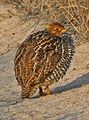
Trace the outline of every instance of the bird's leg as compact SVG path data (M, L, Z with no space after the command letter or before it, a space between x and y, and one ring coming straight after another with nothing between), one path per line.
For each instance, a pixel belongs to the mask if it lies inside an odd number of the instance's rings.
M52 94L48 86L45 86L44 93L42 87L39 87L39 92L40 96L43 96Z
M49 95L53 93L50 91L48 84L46 87L45 85L45 89L44 93L45 95Z
M39 92L40 96L43 96L44 95L42 87L39 87Z

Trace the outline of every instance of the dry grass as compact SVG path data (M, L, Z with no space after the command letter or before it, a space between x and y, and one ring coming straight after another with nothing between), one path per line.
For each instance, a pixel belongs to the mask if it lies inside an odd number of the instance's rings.
M89 6L88 8L89 1L87 0L54 0L21 0L2 0L4 1L1 3L6 3L8 5L12 5L15 11L9 10L8 11L11 16L18 16L21 20L23 22L29 22L31 19L36 21L34 26L38 25L40 22L44 24L44 22L59 21L66 26L69 30L70 33L70 30L75 37L76 35L76 40L78 44L82 43L87 42L89 41L89 34L88 36L89 29Z

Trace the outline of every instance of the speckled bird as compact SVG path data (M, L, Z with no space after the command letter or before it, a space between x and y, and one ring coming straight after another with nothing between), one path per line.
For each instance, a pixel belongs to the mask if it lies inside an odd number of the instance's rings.
M68 33L67 32L63 25L57 22L53 23L52 23L45 25L45 29L43 31L39 31L31 34L20 46L17 51L14 62L15 64L15 73L18 84L21 86L22 90L21 97L23 98L27 98L31 96L35 93L38 88L39 90L39 94L42 95L46 95L51 94L49 87L51 84L59 81L59 79L63 78L70 65L72 58L74 54L75 49L73 40L70 34Z

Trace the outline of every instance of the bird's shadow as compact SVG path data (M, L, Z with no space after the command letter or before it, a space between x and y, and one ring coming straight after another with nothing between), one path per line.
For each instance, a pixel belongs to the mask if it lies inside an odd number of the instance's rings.
M81 76L69 83L59 87L57 87L53 89L52 90L52 94L59 93L63 93L61 92L67 91L73 89L78 88L84 85L89 84L89 73L86 74ZM39 95L32 97L32 99L39 98L41 96Z
M78 88L84 85L89 84L89 73L86 74L81 76L69 83L59 87L57 87L53 89L52 90L52 94L59 93L64 92L62 91L67 91L73 89ZM15 105L15 104L23 102L23 100L19 98L17 100L5 101L1 100L3 101L0 101L0 102L4 102L3 103L2 107L8 105ZM37 95L30 98L31 99L36 99L41 97L39 94Z
M78 88L84 85L89 84L89 73L86 74L81 76L69 83L64 85L64 86L57 87L52 90L53 94L56 93L62 93L60 92L71 90L71 89Z

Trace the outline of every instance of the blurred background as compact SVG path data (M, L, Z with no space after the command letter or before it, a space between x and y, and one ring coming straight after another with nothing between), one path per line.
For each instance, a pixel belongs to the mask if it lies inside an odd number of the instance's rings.
M65 26L75 39L76 45L81 45L79 44L89 42L89 2L88 0L0 0L0 18L1 32L3 31L4 36L6 35L6 39L8 35L7 36L6 33L11 34L12 31L12 36L16 36L14 41L14 39L15 38L8 36L10 37L10 42L7 42L6 46L5 50L8 47L16 45L23 41L30 33L37 30L38 29L42 29L46 23L51 23L49 22L57 21L61 23ZM12 42L11 39L12 39L13 39ZM3 43L2 43L2 44L6 45ZM17 31L17 36L16 34ZM3 25L3 29L2 27ZM1 48L3 49L5 48ZM22 27L23 26L25 27ZM9 32L11 33L8 33ZM9 41L9 38L8 39ZM12 43L13 42L15 43Z
M89 120L89 0L0 0L0 113L0 120ZM16 51L21 43L33 32L44 29L45 25L46 24L55 21L59 22L62 24L68 29L68 31L72 36L75 42L76 48L75 54L73 60L67 73L58 83L53 86L52 90L55 94L45 97L43 97L31 99L27 99L22 102L20 100L21 92L20 94L21 89L18 85L15 77L14 68L14 59ZM61 94L59 93L62 92Z

